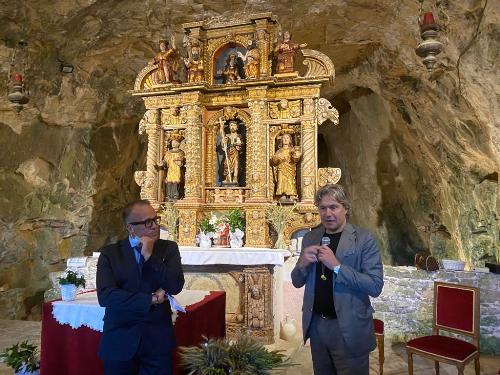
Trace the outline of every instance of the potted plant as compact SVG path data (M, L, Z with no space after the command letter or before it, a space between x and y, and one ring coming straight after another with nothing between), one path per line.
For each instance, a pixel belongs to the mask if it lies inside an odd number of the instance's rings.
M199 347L181 347L179 351L181 356L181 362L189 374L206 375L252 374L259 375L269 375L276 369L287 367L291 365L285 357L280 351L270 351L264 347L262 343L251 337L244 335L233 341L226 338L220 339L211 339L207 340Z
M244 228L244 223L243 214L240 209L236 209L230 211L226 216L227 221L229 225L230 231L230 244L231 248L239 248L243 246Z
M198 236L197 237L197 243L198 241L200 247L203 248L210 248L211 246L211 239L213 238L215 230L215 226L213 222L213 217L209 219L208 217L204 217L200 223L200 232Z
M15 371L16 375L39 375L38 349L36 345L30 344L26 341L23 342L18 343L6 349L0 353L0 360Z
M60 285L61 293L61 297L63 301L71 301L75 299L77 288L81 286L85 287L86 282L84 276L77 273L71 270L67 270L63 276L57 278Z

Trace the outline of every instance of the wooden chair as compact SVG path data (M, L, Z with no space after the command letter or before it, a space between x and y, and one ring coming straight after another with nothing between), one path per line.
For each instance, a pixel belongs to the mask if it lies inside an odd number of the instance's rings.
M383 364L385 359L384 354L384 322L381 320L373 318L374 328L374 330L377 342L377 344L379 355L379 375L383 375Z
M439 362L452 364L458 367L458 374L463 375L465 365L474 359L476 375L480 375L479 350L480 322L480 297L478 288L455 284L434 282L433 331L431 336L420 337L407 342L406 349L408 357L408 375L413 375L413 354L417 354L434 360L436 374L439 374ZM472 337L472 343L455 338L439 335L440 329Z

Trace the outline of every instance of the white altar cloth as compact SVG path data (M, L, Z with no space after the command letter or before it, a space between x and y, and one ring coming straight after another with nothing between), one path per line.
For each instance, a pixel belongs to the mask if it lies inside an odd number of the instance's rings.
M68 324L74 329L85 326L97 331L102 332L103 328L103 320L105 308L100 306L97 299L97 293L95 291L84 293L77 295L75 301L56 301L52 302L53 307L52 312L54 319L60 324ZM211 292L198 290L184 290L174 297L183 308L203 300ZM175 325L176 315L175 310L172 313L172 320Z
M291 255L289 251L277 249L244 247L246 248L214 248L203 249L199 247L181 246L179 248L183 265L242 265L246 266L253 265L265 265L267 264L279 266L283 266L285 256Z

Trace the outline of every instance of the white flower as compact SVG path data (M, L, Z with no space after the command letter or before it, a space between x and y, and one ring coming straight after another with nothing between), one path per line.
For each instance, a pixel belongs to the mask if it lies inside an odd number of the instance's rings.
M217 217L213 214L212 215L210 219L209 222L211 225L216 225L218 221Z

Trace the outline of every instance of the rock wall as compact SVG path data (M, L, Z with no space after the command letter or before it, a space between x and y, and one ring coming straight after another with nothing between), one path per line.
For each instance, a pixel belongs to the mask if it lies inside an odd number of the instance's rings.
M384 266L384 288L382 294L377 298L372 299L372 303L376 311L375 316L385 322L385 337L391 341L407 342L410 338L432 334L433 302L434 298L433 285L434 281L440 281L472 286L480 288L480 352L500 355L500 276L495 274L474 272L446 271L442 270L430 273L410 267L398 267Z
M87 253L123 234L118 218L119 208L130 199L138 197L138 188L133 181L133 171L144 168L144 142L137 135L137 125L144 109L142 103L128 95L136 74L154 54L158 39L176 31L180 41L181 23L213 16L269 11L274 12L286 30L292 30L294 39L331 56L337 72L336 84L323 92L341 112L341 125L335 128L326 126L321 129L324 150L320 156L321 163L344 169L342 182L353 193L355 221L371 229L381 243L386 263L411 264L415 251L427 249L440 257L459 257L474 265L499 250L498 179L500 147L498 88L499 3L490 1L482 17L483 1L440 2L434 10L443 26L441 35L445 48L434 73L429 74L413 51L419 40L417 23L418 1L309 1L236 1L152 0L139 4L135 1L46 1L16 3L0 0L0 60L8 61L19 38L27 39L31 61L27 76L31 94L30 102L18 116L9 109L6 97L8 64L1 65L0 103L0 318L35 318L45 289L49 287L48 272L63 268L66 257ZM72 75L59 72L59 59L76 66ZM460 87L456 65L460 56Z

